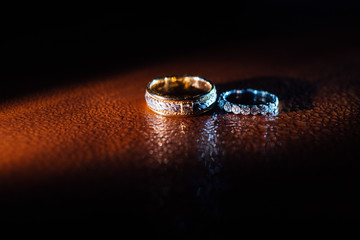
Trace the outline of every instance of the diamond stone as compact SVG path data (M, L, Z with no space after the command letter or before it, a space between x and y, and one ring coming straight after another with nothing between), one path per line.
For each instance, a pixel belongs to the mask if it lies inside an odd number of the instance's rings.
M261 105L259 106L260 112L260 114L265 115L268 113L268 107L265 105Z
M224 101L220 99L218 102L219 107L222 109L223 109L224 105Z
M277 115L278 114L278 110L277 106L273 103L270 103L268 108L269 110L267 111L271 114Z
M241 114L245 115L249 115L250 113L250 107L248 106L243 106L241 109Z
M239 114L240 112L240 107L239 106L234 104L232 107L232 112L236 114Z
M252 115L256 115L260 113L260 109L256 106L252 106L254 107L251 107L251 113Z
M231 105L231 104L227 102L227 103L224 104L224 110L228 112L231 112L231 108L232 110Z

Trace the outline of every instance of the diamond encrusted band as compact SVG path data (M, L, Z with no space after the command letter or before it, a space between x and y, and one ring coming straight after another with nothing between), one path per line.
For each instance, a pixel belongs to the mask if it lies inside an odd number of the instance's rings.
M279 100L277 96L269 92L251 89L235 89L233 90L227 91L220 94L218 102L219 107L227 112L232 112L238 114L248 115L250 114L255 115L259 114L263 115L270 114L277 115L279 110L278 111Z
M145 97L148 107L153 111L162 115L171 116L191 116L200 114L210 110L216 101L217 95L215 85L206 79L195 76L171 76L152 80L148 85L146 90Z

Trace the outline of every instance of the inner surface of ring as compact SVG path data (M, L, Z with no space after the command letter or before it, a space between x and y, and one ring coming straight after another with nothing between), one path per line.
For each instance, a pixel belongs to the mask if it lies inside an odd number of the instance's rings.
M270 99L269 95L262 96L254 93L251 91L246 91L242 93L241 94L233 93L226 97L227 100L232 103L244 105L254 105L265 104L269 102L273 102L273 99Z
M190 77L184 76L186 77L167 77L160 79L158 79L151 84L150 88L156 95L168 98L179 99L189 99L199 97L208 93L212 90L212 84L206 80L196 77Z

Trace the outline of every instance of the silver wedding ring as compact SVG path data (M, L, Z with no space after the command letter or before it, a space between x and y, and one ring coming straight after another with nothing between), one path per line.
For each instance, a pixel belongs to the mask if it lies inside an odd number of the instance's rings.
M257 115L259 114L263 115L270 114L277 115L279 111L278 109L279 101L278 97L275 95L266 91L263 91L251 89L236 89L227 91L220 94L218 102L219 107L227 112L231 112L236 114L249 115Z

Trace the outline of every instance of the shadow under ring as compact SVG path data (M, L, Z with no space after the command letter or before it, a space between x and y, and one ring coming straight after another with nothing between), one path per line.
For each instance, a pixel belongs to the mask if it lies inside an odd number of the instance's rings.
M167 116L192 116L201 114L211 109L216 101L217 95L216 89L214 84L206 79L195 76L170 76L166 77L154 79L148 83L145 95L145 97L148 107L153 111L159 114Z

